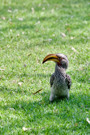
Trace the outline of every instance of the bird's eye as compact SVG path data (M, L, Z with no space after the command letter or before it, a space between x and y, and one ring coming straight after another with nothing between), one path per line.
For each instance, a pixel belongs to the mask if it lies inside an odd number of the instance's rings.
M61 57L59 57L60 62L63 58Z

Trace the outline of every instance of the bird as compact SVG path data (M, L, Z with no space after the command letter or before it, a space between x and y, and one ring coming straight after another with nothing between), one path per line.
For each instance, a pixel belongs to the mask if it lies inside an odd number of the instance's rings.
M56 99L58 98L60 99L65 98L69 99L69 91L71 87L71 79L69 75L67 74L66 73L66 69L68 68L69 62L67 56L63 54L59 53L55 54L49 54L44 58L42 63L45 63L47 61L54 61L56 63L55 68L55 72L51 75L50 80L50 84L51 90L50 99L49 97L50 102L52 102Z

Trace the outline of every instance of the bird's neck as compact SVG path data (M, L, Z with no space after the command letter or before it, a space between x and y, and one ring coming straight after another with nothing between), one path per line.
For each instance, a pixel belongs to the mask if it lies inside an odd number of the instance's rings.
M65 69L63 67L59 66L56 64L55 71L56 74L65 74Z

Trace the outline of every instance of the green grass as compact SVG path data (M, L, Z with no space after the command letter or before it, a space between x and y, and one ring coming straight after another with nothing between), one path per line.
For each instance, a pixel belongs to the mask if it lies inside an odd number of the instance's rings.
M90 40L90 31L89 33L90 25L90 5L89 0L25 0L0 0L0 134L3 135L67 135L89 135L90 126L86 120L86 118L90 118L90 96L89 87L90 77L89 79L90 71L90 56L89 50ZM43 65L42 66L42 61L45 56L50 53L62 53L67 55L69 60L69 67L67 73L71 76L72 82L72 86L70 92L70 98L68 103L66 100L56 101L50 105L49 101L50 91L49 80L51 75L54 71L55 65L53 62L49 62ZM35 95L31 94L34 92L42 88L44 89L41 92ZM27 131L23 131L22 127L31 128ZM65 33L66 37L62 37L62 33Z

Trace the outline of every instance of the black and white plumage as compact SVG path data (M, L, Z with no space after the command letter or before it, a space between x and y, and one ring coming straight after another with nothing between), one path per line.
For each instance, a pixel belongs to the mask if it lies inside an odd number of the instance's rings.
M56 62L55 72L51 75L50 82L51 90L50 101L52 101L56 98L67 97L65 98L69 99L69 92L71 85L71 80L70 76L65 73L67 72L65 72L68 67L68 62L69 64L67 56L59 53L60 54L50 54L45 57L43 61L43 63L49 60L51 60L55 62Z

